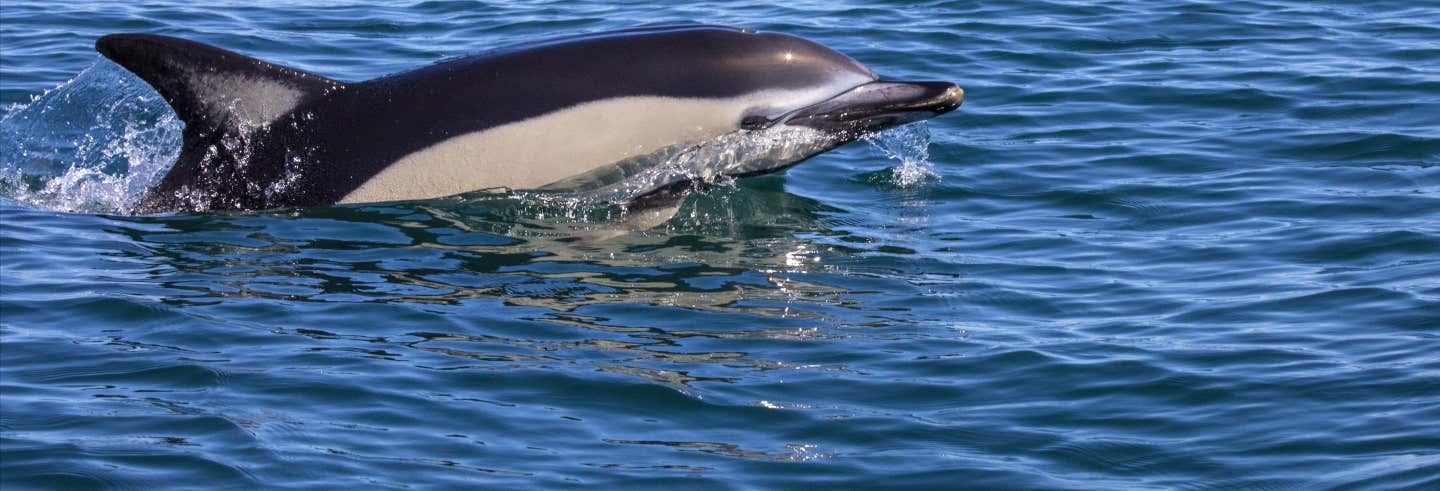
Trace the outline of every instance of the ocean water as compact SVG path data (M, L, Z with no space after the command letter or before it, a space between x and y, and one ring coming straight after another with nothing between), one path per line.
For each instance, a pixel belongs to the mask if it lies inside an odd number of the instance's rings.
M6 0L0 17L0 483L5 488L361 488L970 489L1440 489L1440 6L1432 2L1185 1L877 2L539 2L486 4L466 2L49 2ZM494 196L260 212L137 217L120 213L175 157L180 126L156 94L91 49L95 38L114 31L179 35L343 80L362 80L501 45L565 34L678 23L726 24L799 34L846 52L890 78L954 80L968 91L957 112L842 147L781 174L720 183L686 199L678 216L654 229L615 234L606 209Z

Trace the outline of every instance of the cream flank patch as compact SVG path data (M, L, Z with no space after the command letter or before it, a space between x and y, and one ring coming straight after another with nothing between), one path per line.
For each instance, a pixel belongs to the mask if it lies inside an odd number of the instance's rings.
M533 189L631 157L645 155L675 143L710 139L736 130L746 109L759 106L791 109L818 102L842 91L829 88L800 91L764 91L727 99L680 98L648 96L614 98L590 102L521 121L451 138L402 157L340 200L340 204L437 198L488 188Z

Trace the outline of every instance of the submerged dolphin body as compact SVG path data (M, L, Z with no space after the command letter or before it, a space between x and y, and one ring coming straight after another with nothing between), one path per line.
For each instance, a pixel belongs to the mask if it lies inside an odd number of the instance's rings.
M172 168L140 201L138 212L250 209L435 198L490 188L558 190L595 193L624 200L662 194L698 179L772 173L871 132L949 112L962 104L963 90L948 82L886 82L857 61L809 40L786 35L710 25L637 29L548 40L476 54L364 82L346 83L272 64L193 41L156 35L118 34L99 38L95 49L153 85L186 124L180 156Z

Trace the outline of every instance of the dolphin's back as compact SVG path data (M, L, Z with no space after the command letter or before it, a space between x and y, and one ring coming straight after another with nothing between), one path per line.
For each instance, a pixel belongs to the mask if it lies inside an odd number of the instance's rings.
M187 124L181 155L174 167L142 203L143 211L231 208L249 209L355 201L422 198L494 182L509 186L506 178L482 179L489 168L462 168L473 178L454 181L414 171L441 165L434 158L452 159L447 165L477 167L491 163L475 153L494 153L495 143L516 142L538 147L586 144L585 138L610 137L614 145L635 143L629 139L604 133L654 131L637 127L637 110L652 116L671 111L673 121L654 119L672 127L697 114L733 127L746 116L768 117L875 79L874 73L856 61L813 42L796 37L720 27L692 26L640 29L543 41L489 51L363 82L343 83L182 39L147 35L111 35L97 41L97 50L154 85ZM548 117L561 123L555 129L587 124L588 134L557 134L538 141L530 128L511 126ZM516 137L494 132L487 140L463 139L503 127ZM782 94L756 103L744 98L746 94ZM428 162L396 168L396 163L417 162L424 156ZM442 185L430 194L419 187ZM566 113L575 108L589 109L589 113ZM549 179L557 170L533 178ZM562 151L553 158L571 158Z

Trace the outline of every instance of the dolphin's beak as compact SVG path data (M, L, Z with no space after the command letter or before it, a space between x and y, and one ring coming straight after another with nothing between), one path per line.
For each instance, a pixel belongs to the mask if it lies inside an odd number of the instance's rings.
M876 81L859 86L828 100L793 111L779 118L777 123L794 126L804 126L852 137L934 117L952 111L960 106L964 97L964 90L950 82L896 82Z

